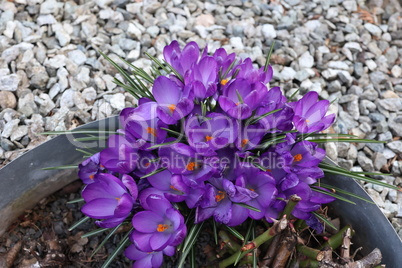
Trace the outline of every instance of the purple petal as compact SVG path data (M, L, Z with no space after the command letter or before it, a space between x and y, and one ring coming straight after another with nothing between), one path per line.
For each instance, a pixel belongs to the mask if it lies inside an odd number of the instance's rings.
M114 199L102 198L98 199L95 199L85 204L81 209L82 213L89 217L99 219L104 219L108 218L113 217L115 208L116 208L118 202Z
M145 233L152 233L156 231L157 231L157 225L164 221L162 215L155 213L151 211L142 211L137 213L133 216L132 223L133 226L137 231Z
M148 252L152 252L153 251L149 244L150 239L153 234L154 233L143 233L136 230L135 230L131 233L130 237L131 241L135 244L140 251Z
M241 206L237 205L233 205L231 209L231 218L229 222L228 223L229 226L235 226L239 225L245 221L248 217L248 210L245 208Z
M171 234L163 232L156 232L151 236L150 241L150 245L151 247L154 251L161 250L168 244L172 237Z
M129 215L132 209L133 205L133 200L131 196L127 193L126 193L122 195L118 201L118 203L114 213L114 216L119 218L126 217Z
M95 224L102 228L113 228L117 226L121 223L126 219L126 217L120 218L113 217L115 218L111 218L101 221L96 221Z
M168 78L164 76L159 76L159 77L155 79L152 91L155 98L158 104L172 105L170 104L176 105L180 99L181 93L181 91L177 85L177 84L172 81Z
M137 185L132 177L128 175L124 174L122 177L122 182L124 186L128 189L134 201L135 200L136 200L138 196L138 189Z
M130 259L133 260L140 260L145 258L150 256L149 255L147 252L145 252L138 250L134 244L132 244L126 248L125 252L125 256Z

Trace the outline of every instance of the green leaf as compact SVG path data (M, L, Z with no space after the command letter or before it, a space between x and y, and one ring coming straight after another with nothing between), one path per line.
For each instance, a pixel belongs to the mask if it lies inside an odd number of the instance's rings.
M316 216L316 217L324 222L329 226L335 230L338 230L330 221L321 215L316 212L312 212L312 214Z
M237 59L235 59L227 69L224 74L220 77L220 80L224 79L233 68L237 62Z
M196 241L203 226L204 222L202 222L192 226L184 242L181 255L178 262L178 268L182 268L184 267L184 263L191 249L194 245Z
M87 130L77 130L61 131L57 131L43 132L39 134L44 135L52 135L69 134L101 134L99 133L106 134L119 134L115 131L96 130L85 129Z
M240 104L243 104L244 102L244 101L241 95L237 89L236 88L236 93Z
M216 225L216 221L214 220L212 220L213 227L214 239L216 245L218 245L218 234Z
M369 203L374 204L376 204L375 203L369 200L358 195L356 195L350 192L344 190L337 187L336 187L326 184L320 182L314 185L325 188L329 190L334 190L339 193L350 196Z
M167 169L165 168L160 168L152 172L141 177L139 178L142 179L147 178L163 171Z
M42 170L52 170L67 169L74 169L78 168L78 165L64 165L62 166L50 167L42 168Z
M399 191L400 189L396 186L391 185L377 180L355 174L353 172L347 171L346 170L342 171L338 169L333 169L326 167L320 166L321 169L326 173L338 175L342 175L350 177L356 179L371 183L377 185L378 185Z
M344 134L328 133L312 133L308 134L309 136L310 137L320 137L324 136L333 137L346 137L355 138L358 136L348 134ZM301 134L299 135L304 135L302 134Z
M72 225L68 230L68 231L72 231L73 230L91 218L87 217L89 216L86 216L84 217Z
M266 61L264 67L264 72L266 72L267 71L271 56L272 55L275 44L275 39L271 44L269 52L267 56Z
M73 140L79 142L88 141L92 141L105 140L109 138L105 136L92 136L94 137L88 137L76 138Z
M300 89L298 89L287 99L291 100L292 99L299 93Z
M196 264L195 251L194 247L192 247L190 251L190 267L192 268L196 268Z
M243 207L257 212L261 212L260 210L256 208L246 204L242 203L233 203Z
M177 140L169 142L158 144L152 146L147 149L155 149L163 146L170 145L177 143L181 140L179 139L177 139Z
M245 240L243 236L235 229L229 226L225 225L223 226L233 235L239 239L243 241Z
M320 189L313 186L314 187L311 187L312 190L326 195L331 196L339 200L356 205L356 203L345 198L341 196L334 193L325 191Z
M386 143L386 141L380 141L364 139L342 139L344 138L336 139L327 139L321 138L323 139L312 139L307 141L318 143L335 142L345 142L362 143Z
M107 268L112 262L115 258L123 249L128 243L129 241L129 237L128 237L133 229L133 228L128 232L126 234L118 245L116 249L111 253L107 259L103 264L101 268Z
M252 234L253 231L254 233L254 221L255 220L251 219L243 242L242 245L243 248L245 245L249 240ZM238 255L234 263L234 266L236 266L241 257L242 253L243 252L239 251Z
M252 119L251 124L253 124L257 122L265 117L269 115L277 112L283 109L281 108L279 109L277 109L266 113L256 118Z
M120 224L112 229L110 233L105 237L99 245L94 251L91 255L90 258L92 258L102 247L116 232L123 223Z
M182 76L167 62L165 60L164 62L171 70L179 79L180 80L183 82L184 82L184 80Z
M87 156L91 156L94 154L92 152L88 152L82 149L78 148L76 148L76 151L80 152Z
M80 237L83 238L89 237L95 235L96 235L103 232L107 230L109 230L109 228L99 228L97 229L96 229L87 233L84 234Z
M133 69L134 74L139 76L150 83L151 83L152 85L154 80L142 69L135 66L134 65L123 58L119 56L120 59L129 66Z
M174 136L182 137L183 135L183 134L176 131L172 130L168 128L165 128L161 127L160 129L164 130L170 133L176 135Z
M66 202L66 204L72 204L82 202L85 200L83 198L79 198L77 199L76 199Z
M257 263L258 265L257 250L258 249L254 249L253 252L253 268L258 268ZM254 240L255 238L255 229L253 225L253 227L252 230L253 228L251 235L252 233L251 239Z

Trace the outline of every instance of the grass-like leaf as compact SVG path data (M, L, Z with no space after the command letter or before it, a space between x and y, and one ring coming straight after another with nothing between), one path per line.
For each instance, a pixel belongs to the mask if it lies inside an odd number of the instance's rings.
M85 200L83 198L79 198L77 199L76 199L66 202L66 204L72 204L82 202Z
M251 219L245 236L242 245L243 248L245 245L249 240L253 231L255 234L254 225L254 221L255 220ZM240 251L234 263L234 266L236 266L238 262L239 261L242 254L242 252Z
M42 170L54 170L69 169L74 169L78 168L78 165L64 165L60 166L50 167L42 168Z
M91 129L85 129L83 130L78 130L60 131L54 131L42 132L39 134L44 135L52 135L71 134L119 134L115 131L110 131Z
M242 203L233 203L243 207L257 212L261 212L260 210L252 206Z
M109 138L106 136L92 136L90 137L84 137L80 138L76 138L73 140L77 142L90 141L94 141L105 140Z
M241 240L242 241L246 240L245 239L237 230L229 226L225 225L223 226L233 235L237 238Z
M277 109L266 113L256 118L251 121L251 124L253 124L257 122L267 116L277 112L283 109L281 108L279 109Z
M165 168L160 168L152 172L141 177L139 178L142 179L147 178L163 171L167 169Z
M311 187L312 190L318 192L335 198L342 201L353 204L354 205L356 205L356 203L352 201L334 193L325 191L320 189L313 186L314 187Z
M336 142L344 142L361 143L386 143L386 141L380 141L365 139L351 139L353 138L347 139L342 138L336 139L328 139L323 138L319 139L312 139L308 141L318 143Z
M181 140L179 139L169 142L158 144L152 146L147 149L152 149L150 150L154 149L159 148L163 146L170 145L177 143Z
M200 222L202 223L195 224L191 227L189 232L184 242L182 249L182 253L179 259L177 268L183 268L184 266L185 261L191 249L194 245L202 229L204 222Z
M324 224L326 224L335 230L338 230L330 221L318 213L316 212L312 212L312 214L316 216L316 217L324 222L326 223Z
M142 78L148 82L152 84L154 80L142 69L135 66L134 65L123 58L119 56L120 59L129 66L133 69L134 74Z
M168 128L165 128L161 127L160 129L164 130L170 133L176 135L174 136L182 137L183 135L182 133L172 130Z
M292 99L299 93L300 89L297 89L289 98L290 101Z
M72 225L68 230L68 231L72 231L73 230L91 218L87 217L89 216L86 216L84 217Z
M96 235L103 232L107 230L109 230L109 228L99 228L97 229L96 229L87 233L84 234L80 237L83 238L89 237L95 235Z
M375 203L369 200L358 195L356 195L350 192L344 190L337 187L336 187L326 184L320 182L315 185L317 186L325 188L329 190L334 190L338 193L339 193L358 199L372 204L376 204Z
M90 257L91 259L102 247L116 232L123 223L122 223L112 229L110 233L105 237L99 245L93 252Z
M266 72L268 68L271 56L272 56L273 50L275 45L275 41L274 40L271 44L270 49L265 62L264 68L264 72Z
M216 225L216 221L214 220L211 221L213 226L214 240L216 245L218 245L218 234Z
M379 185L388 188L400 191L400 188L397 187L371 178L362 176L346 170L341 170L323 166L320 163L320 168L326 173L331 174L348 176L352 178L360 180L371 183L377 185Z
M128 243L129 241L129 237L128 237L133 229L130 230L130 231L126 233L126 234L118 245L116 249L111 253L107 259L103 264L101 268L107 268L112 262L115 258L123 249Z

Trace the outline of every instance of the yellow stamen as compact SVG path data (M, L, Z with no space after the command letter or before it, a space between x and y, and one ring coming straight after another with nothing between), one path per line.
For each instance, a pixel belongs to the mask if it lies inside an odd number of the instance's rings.
M241 142L241 147L244 147L248 144L249 140L247 139L243 139Z
M220 85L226 85L228 83L229 79L222 79L220 83L222 84Z
M121 198L116 198L118 197L114 198L118 201L120 201Z
M158 224L157 229L158 232L163 232L168 229L169 229L170 226L166 224Z
M169 104L171 105L168 105L168 108L172 114L175 110L176 108L176 105L172 104Z
M221 191L218 191L218 193L215 197L216 202L219 202L224 199L226 195L225 192Z
M157 136L156 129L155 128L147 127L146 131L148 132L146 133L153 135L155 138Z
M298 162L302 160L303 158L301 154L296 154L293 158L293 162Z
M189 162L191 163L187 164L186 169L190 171L194 171L195 167L196 169L197 164L194 162Z
M206 141L209 141L213 139L213 137L211 136L206 135L208 136L205 137Z

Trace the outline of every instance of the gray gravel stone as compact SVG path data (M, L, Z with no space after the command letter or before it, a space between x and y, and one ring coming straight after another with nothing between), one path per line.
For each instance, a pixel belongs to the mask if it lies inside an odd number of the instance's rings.
M11 134L10 140L13 141L17 141L21 140L21 138L28 134L28 126L24 125L20 126L18 126L15 131Z
M357 156L357 160L359 164L363 170L369 172L373 172L374 170L374 168L373 161L369 158L362 152L359 152Z
M20 81L19 77L15 74L12 74L8 75L0 77L0 91L16 91L18 87L18 85Z
M401 141L397 140L399 141L394 141L387 143L387 147L391 149L394 152L398 154L402 154L402 141Z
M15 132L18 127L18 125L20 121L19 119L13 119L5 124L4 128L1 134L1 137L6 138L8 138L13 134L11 133Z

